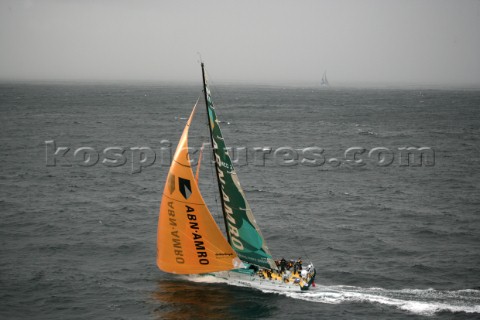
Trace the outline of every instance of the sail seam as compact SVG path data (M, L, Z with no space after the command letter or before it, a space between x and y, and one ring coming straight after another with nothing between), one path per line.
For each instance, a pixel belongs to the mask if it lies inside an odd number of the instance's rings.
M173 197L168 196L166 193L163 193L162 195L172 200L176 200L174 201L184 203L197 205L206 207L206 205L202 203L198 203L189 201L183 201Z
M174 162L184 167L191 168L193 167L190 165L186 165L181 163L176 160L173 160Z

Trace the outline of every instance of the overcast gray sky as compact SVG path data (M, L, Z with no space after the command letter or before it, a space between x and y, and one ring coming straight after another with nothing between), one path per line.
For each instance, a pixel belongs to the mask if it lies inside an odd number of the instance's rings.
M64 1L0 0L0 79L132 80L195 81L200 77L197 52L201 53L211 76L216 81L235 81L265 83L319 83L323 72L326 68L331 84L379 83L392 84L432 84L480 87L480 0L375 0L367 1L351 0L321 1L293 0L289 1L213 0L189 1L176 0L138 1L114 1L68 0Z

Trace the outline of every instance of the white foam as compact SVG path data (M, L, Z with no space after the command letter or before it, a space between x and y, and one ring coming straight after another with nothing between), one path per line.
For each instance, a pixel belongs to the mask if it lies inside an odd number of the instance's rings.
M259 289L263 292L281 294L295 299L299 299L314 302L332 304L337 304L349 302L358 303L373 303L391 306L412 313L424 315L433 315L438 312L443 311L473 313L480 313L480 290L469 289L455 290L415 289L402 289L394 290L375 287L367 288L340 285L330 286L317 285L316 287L311 287L309 291L287 291L280 289ZM190 275L187 279L191 281L207 283L224 283L239 286L243 286L242 284L211 276L190 277Z
M219 278L214 276L206 275L197 276L195 275L190 275L186 276L179 276L185 280L202 283L224 283L228 284L228 281L225 279Z
M317 302L333 304L337 304L345 302L371 303L375 303L392 306L413 313L425 315L432 315L441 311L476 313L480 313L480 291L471 289L466 290L442 291L431 289L411 289L391 290L379 288L366 288L347 286L318 286L306 293L287 293L286 295L293 298Z

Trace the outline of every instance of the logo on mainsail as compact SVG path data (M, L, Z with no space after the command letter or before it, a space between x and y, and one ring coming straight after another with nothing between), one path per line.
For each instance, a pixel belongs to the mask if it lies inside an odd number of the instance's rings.
M179 177L179 188L181 193L185 199L188 199L190 196L192 192L191 189L191 185L190 180Z

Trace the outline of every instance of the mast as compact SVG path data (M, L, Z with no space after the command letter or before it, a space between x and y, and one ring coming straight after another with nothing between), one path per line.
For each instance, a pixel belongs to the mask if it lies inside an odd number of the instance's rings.
M220 183L219 172L218 164L216 160L214 146L212 131L210 124L209 111L209 104L207 92L206 80L204 68L204 64L205 63L201 62L202 75L203 83L203 89L205 102L206 106L207 116L207 122L209 130L211 144L214 162L215 164L215 170L219 192L219 195L221 203L222 210L226 232L228 242L231 243L230 236L228 230L227 218L227 214L225 211L222 188Z

